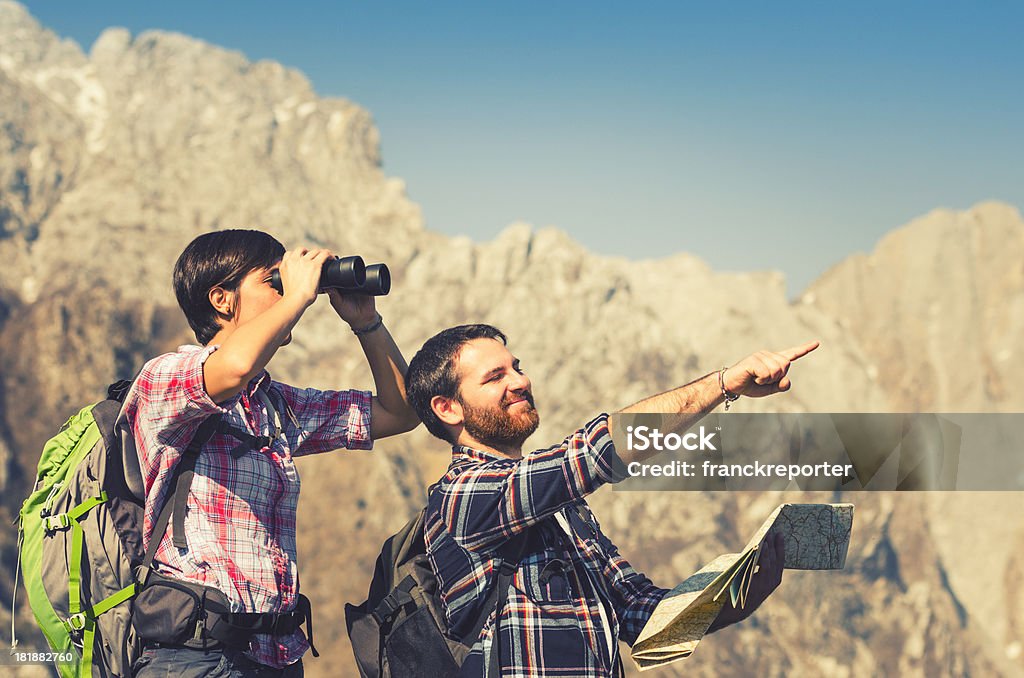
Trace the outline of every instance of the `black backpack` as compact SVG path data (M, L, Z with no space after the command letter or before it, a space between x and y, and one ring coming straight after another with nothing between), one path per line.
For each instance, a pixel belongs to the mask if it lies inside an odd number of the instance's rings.
M502 560L494 590L482 606L478 619L464 639L454 638L448 633L437 580L426 554L423 529L426 508L397 533L386 540L376 562L367 600L358 606L345 604L346 624L358 668L363 678L409 678L421 676L440 678L455 676L493 611L504 609L513 574L518 568L526 538L521 539L514 559ZM486 676L499 676L498 634L496 630Z

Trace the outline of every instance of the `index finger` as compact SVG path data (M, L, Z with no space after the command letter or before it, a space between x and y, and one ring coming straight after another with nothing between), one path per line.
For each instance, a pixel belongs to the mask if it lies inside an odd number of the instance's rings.
M806 355L820 346L820 341L814 340L805 344L780 351L778 353L791 361L795 360Z

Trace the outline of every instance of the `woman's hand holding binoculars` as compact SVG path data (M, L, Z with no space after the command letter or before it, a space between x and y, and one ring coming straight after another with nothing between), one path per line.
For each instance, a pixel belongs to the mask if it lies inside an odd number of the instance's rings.
M293 252L315 253L326 252L327 256L321 262L317 289L318 293L323 293L330 289L338 289L345 293L362 295L379 296L387 295L390 290L390 274L386 264L374 264L367 267L360 256L336 257L327 250L307 250L303 248ZM271 284L278 292L283 294L287 287L281 273L277 271L272 273ZM285 259L291 253L285 253ZM283 258L282 266L286 263Z
M315 301L324 264L335 256L327 249L315 249L299 248L285 252L277 270L272 273L271 285L283 296L293 297L307 307Z
M271 285L284 296L293 296L302 303L304 308L312 304L320 293L328 294L332 306L342 319L354 328L364 328L374 323L377 318L374 296L386 295L390 289L390 274L385 264L377 264L367 267L360 256L337 257L327 249L298 248L285 252L278 269L271 273Z
M336 288L330 288L325 291L333 307L340 317L354 329L365 328L376 322L377 314L374 297L370 295L354 293L344 293Z

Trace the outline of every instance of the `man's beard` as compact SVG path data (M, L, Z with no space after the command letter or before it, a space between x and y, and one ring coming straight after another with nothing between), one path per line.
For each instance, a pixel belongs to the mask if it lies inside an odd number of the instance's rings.
M491 446L498 447L513 446L519 448L539 426L539 413L535 407L532 393L526 392L522 396L530 406L523 411L515 415L509 412L507 399L499 407L475 409L460 399L463 409L465 431L476 440Z

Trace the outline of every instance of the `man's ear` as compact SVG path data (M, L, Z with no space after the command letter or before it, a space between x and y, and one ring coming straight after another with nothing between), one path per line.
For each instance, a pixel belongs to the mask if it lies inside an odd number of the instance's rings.
M437 395L432 398L430 402L431 409L441 422L446 425L454 427L462 426L464 419L464 413L461 403L456 399Z
M232 318L235 311L235 294L218 285L211 288L208 294L209 301L216 312L222 317L228 320Z

